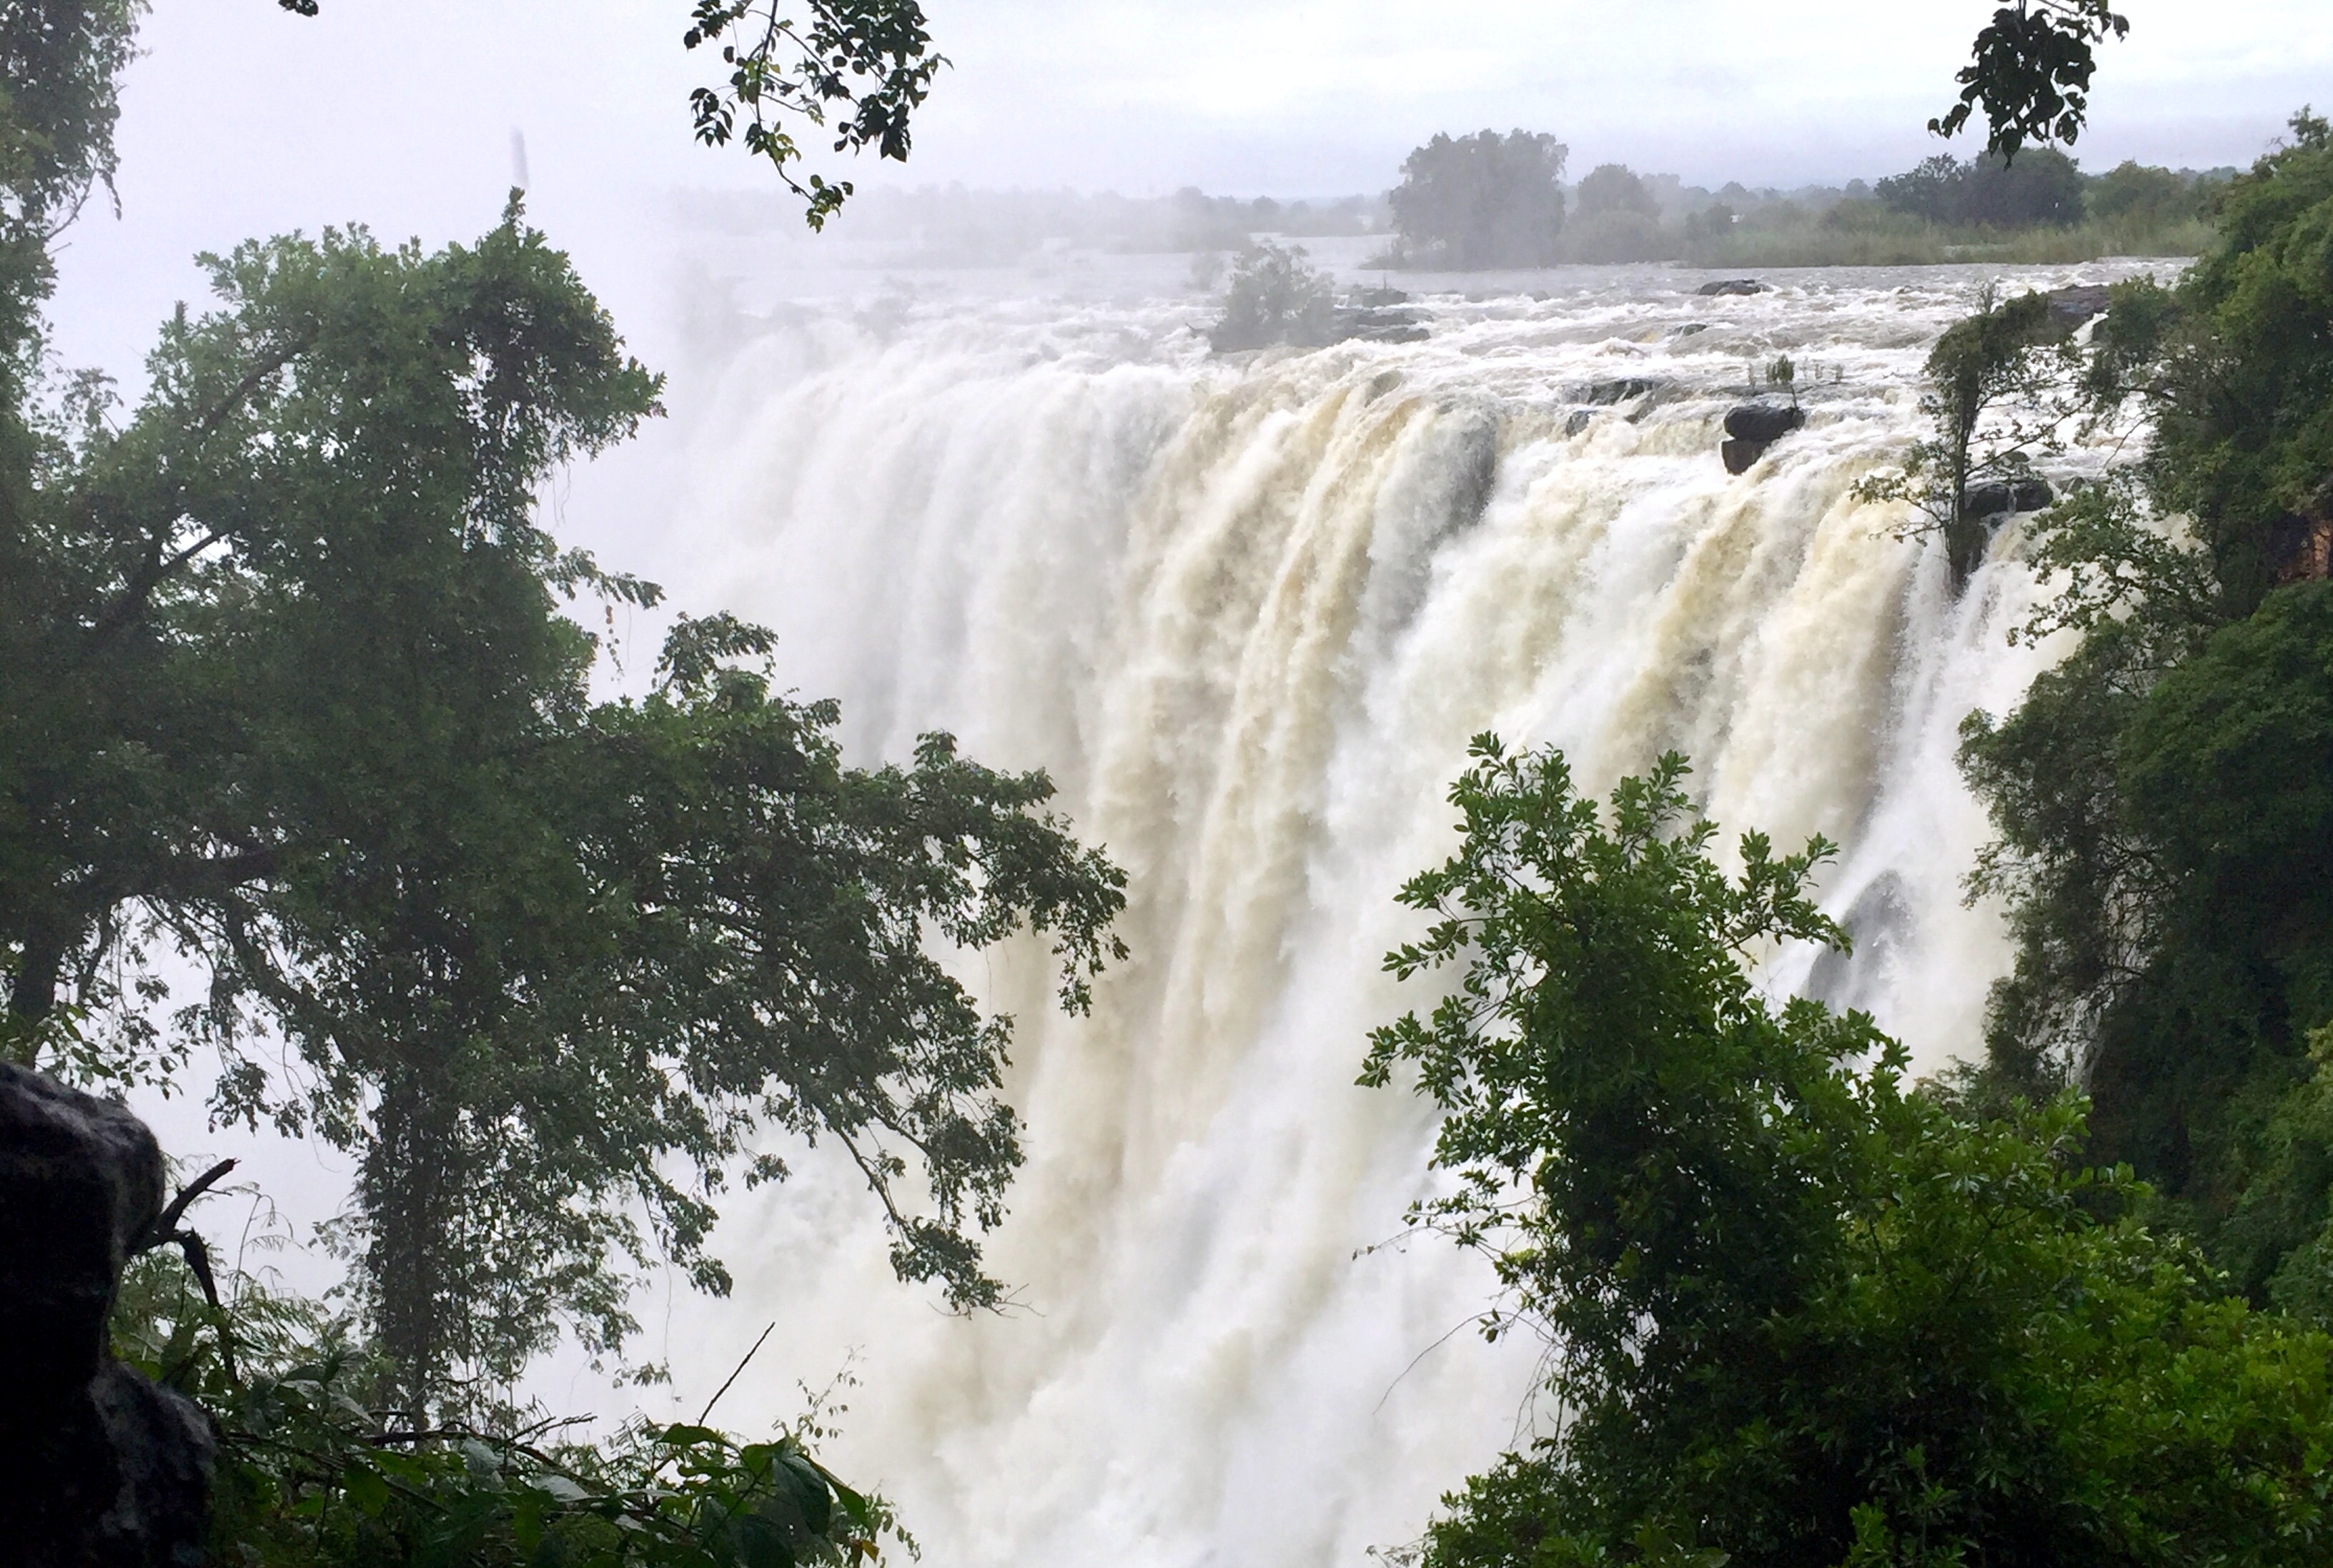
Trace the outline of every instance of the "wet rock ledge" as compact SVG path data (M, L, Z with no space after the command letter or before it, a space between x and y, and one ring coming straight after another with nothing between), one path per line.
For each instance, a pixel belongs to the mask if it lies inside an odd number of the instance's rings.
M1726 438L1721 445L1721 454L1728 474L1740 475L1754 464L1775 441L1804 425L1804 413L1799 406L1755 402L1738 406L1727 413L1723 423Z

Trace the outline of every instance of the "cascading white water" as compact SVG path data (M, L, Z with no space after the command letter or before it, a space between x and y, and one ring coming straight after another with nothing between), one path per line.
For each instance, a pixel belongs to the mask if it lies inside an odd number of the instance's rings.
M958 1321L890 1278L870 1208L848 1174L812 1160L787 1188L734 1202L720 1242L739 1279L734 1302L672 1304L663 1345L693 1384L713 1381L770 1318L780 1334L723 1412L741 1424L783 1414L792 1378L821 1382L855 1346L863 1383L834 1462L885 1485L938 1563L1347 1564L1417 1535L1439 1494L1514 1443L1529 1411L1534 1347L1462 1332L1490 1292L1482 1267L1431 1239L1373 1252L1422 1191L1433 1119L1411 1095L1352 1086L1368 1028L1431 997L1397 991L1377 961L1418 924L1391 894L1454 843L1445 793L1476 731L1562 746L1594 791L1673 747L1692 757L1698 798L1723 827L1842 844L1821 890L1863 942L1851 963L1785 953L1771 978L1872 1010L1929 1066L1975 1045L1985 987L2008 957L1996 911L1963 907L1962 880L1987 831L1952 761L1962 716L2011 705L2049 653L2007 644L2033 595L2011 526L1966 594L1950 595L1938 546L1895 538L1896 514L1855 502L1850 484L1916 430L1916 368L1933 335L1966 308L1968 272L1899 274L1804 274L1755 298L1704 299L1661 274L1586 274L1559 298L1435 296L1431 340L1209 361L1188 304L963 303L799 312L744 337L698 422L689 591L779 626L786 680L843 701L845 741L859 759L903 756L919 730L949 728L984 762L1051 770L1065 811L1130 873L1129 961L1107 977L1090 1020L1050 1013L1045 967L1022 951L969 971L1021 1023L1011 1093L1030 1123L1030 1161L990 1256L1022 1305L1005 1315ZM1718 463L1718 423L1753 359L1794 357L1810 422L1739 479ZM1650 397L1579 413L1592 382L1656 380Z

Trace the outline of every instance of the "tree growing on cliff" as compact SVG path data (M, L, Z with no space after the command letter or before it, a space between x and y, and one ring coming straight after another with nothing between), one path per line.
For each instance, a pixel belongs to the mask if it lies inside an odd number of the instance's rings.
M1987 1057L2002 1085L2031 1090L2072 1080L2092 1091L2100 1153L2132 1163L2162 1190L2165 1219L2190 1230L2247 1292L2333 1323L2328 1255L2325 1026L2333 1022L2333 912L2325 896L2333 755L2333 586L2325 581L2333 519L2333 298L2321 261L2333 222L2333 127L2304 110L2287 146L2263 158L2222 197L2220 243L2175 286L2119 284L2093 339L2088 387L2102 406L2144 412L2145 455L2057 512L2037 542L2036 563L2058 588L2028 631L2072 633L2078 645L2005 717L1975 716L1963 730L1963 762L2001 830L1979 884L2007 898L2020 955L1991 1000Z
M1403 264L1469 270L1549 265L1556 260L1564 215L1564 200L1560 183L1569 151L1554 136L1515 130L1503 137L1489 129L1459 139L1439 133L1404 160L1402 183L1389 196Z
M1362 1082L1409 1074L1444 1116L1433 1157L1455 1185L1411 1219L1487 1256L1504 1291L1485 1327L1546 1338L1558 1432L1467 1483L1426 1535L1426 1568L1843 1564L2300 1563L2333 1546L2321 1464L2333 1436L2333 1341L2224 1300L2194 1254L2135 1218L2144 1194L2126 1171L2091 1169L2082 1158L2082 1104L2072 1095L1980 1113L1945 1092L1905 1082L1906 1052L1862 1015L1768 999L1751 965L1781 942L1844 942L1806 893L1829 845L1779 857L1761 834L1743 836L1731 876L1713 858L1714 826L1689 814L1678 757L1617 787L1607 809L1577 793L1560 753L1510 753L1486 735L1452 793L1464 837L1452 858L1406 884L1402 902L1434 917L1426 934L1386 959L1397 978L1457 970L1429 1017L1412 1013L1375 1033Z
M1912 445L1900 467L1859 481L1855 491L1861 501L1908 502L1914 513L1907 534L1942 534L1955 590L1966 584L1984 558L1992 517L2007 511L2033 509L2017 501L2016 484L2031 482L2034 461L2062 451L2069 430L2085 412L2067 322L2053 311L2050 298L2031 290L2004 302L1989 282L1978 289L1975 311L1942 334L1927 359L1921 406L1931 433Z

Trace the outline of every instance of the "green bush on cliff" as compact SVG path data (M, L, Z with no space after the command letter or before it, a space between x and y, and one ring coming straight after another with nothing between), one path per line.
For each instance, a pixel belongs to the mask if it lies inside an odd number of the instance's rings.
M1995 990L1989 1029L1990 1070L2002 1087L2032 1094L2073 1080L2092 1093L2097 1156L2131 1163L2157 1190L2159 1217L2185 1229L2257 1303L2282 1302L2328 1323L2324 1289L2303 1283L2327 1248L2333 1183L2313 1036L2333 1015L2333 585L2314 578L2311 539L2333 524L2333 129L2307 111L2294 118L2291 142L2231 185L2221 199L2222 244L2175 287L2123 284L2096 333L2088 389L2102 412L2142 416L2151 435L2144 459L2045 520L2037 562L2059 586L2032 630L2079 633L2077 649L2003 719L1978 716L1966 726L1963 760L2002 831L1977 885L2007 895L2020 947L2015 971Z
M1680 758L1617 789L1608 814L1576 791L1559 753L1508 754L1486 736L1454 793L1464 836L1454 857L1406 885L1403 901L1436 917L1428 936L1387 958L1400 978L1455 965L1457 983L1427 1018L1410 1014L1375 1036L1364 1082L1410 1071L1445 1115L1435 1157L1455 1187L1412 1218L1488 1255L1506 1292L1488 1327L1546 1337L1559 1430L1454 1495L1425 1545L1429 1568L1583 1564L2130 1564L2304 1563L2333 1550L2333 1342L2228 1298L2189 1247L2142 1223L2143 1187L2084 1158L2083 1103L2070 1093L1986 1114L1952 1093L1904 1081L1905 1052L1863 1016L1763 996L1748 966L1781 942L1844 940L1804 894L1827 844L1779 858L1759 834L1742 839L1738 877L1713 858L1714 827L1687 814Z

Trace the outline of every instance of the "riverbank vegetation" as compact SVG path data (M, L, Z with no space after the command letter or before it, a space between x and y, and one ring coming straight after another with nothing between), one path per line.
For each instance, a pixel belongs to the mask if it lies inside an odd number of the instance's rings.
M2175 171L2126 163L2093 177L2056 148L2031 148L2012 164L1991 152L1965 163L1944 154L1875 184L1752 191L1735 183L1711 190L1609 163L1592 169L1567 194L1543 171L1504 167L1484 150L1505 142L1486 132L1460 141L1441 138L1412 156L1418 168L1465 164L1480 211L1497 214L1521 205L1542 215L1532 247L1497 249L1468 231L1467 209L1404 195L1423 177L1413 170L1391 197L1397 238L1373 265L1436 270L1661 261L1711 267L1934 264L1954 262L2042 263L2088 261L2105 255L2193 255L2209 245L2214 201L2234 171ZM1567 149L1551 142L1542 159L1560 175Z

